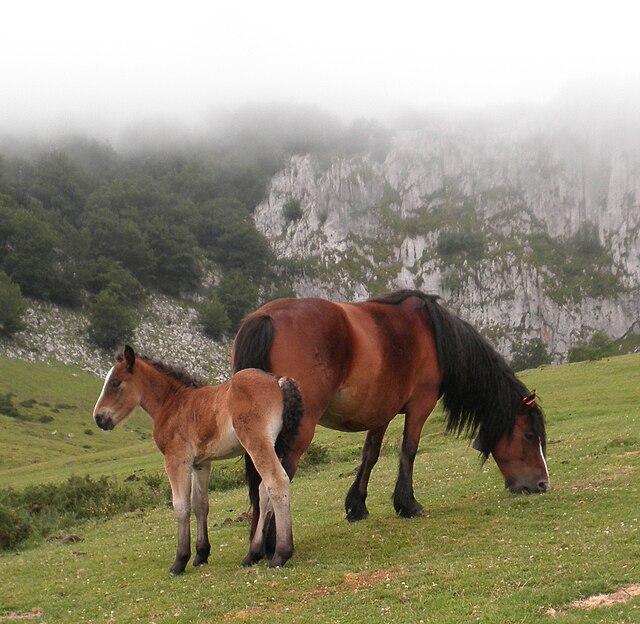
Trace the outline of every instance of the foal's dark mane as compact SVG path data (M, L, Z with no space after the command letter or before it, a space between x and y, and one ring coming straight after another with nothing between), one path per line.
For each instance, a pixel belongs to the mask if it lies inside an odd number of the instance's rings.
M194 388L200 388L209 384L207 381L197 376L191 374L182 368L177 366L165 363L151 358L142 354L136 354L136 358L140 359L152 366L157 370L165 374L172 379L187 387ZM117 357L120 359L122 355Z
M422 299L424 311L435 337L439 363L443 377L441 392L442 403L447 415L447 432L472 436L479 434L481 452L486 459L503 434L511 435L515 424L516 415L523 412L522 401L530 392L516 376L505 360L496 350L473 326L449 312L438 303L439 296L426 294L413 290L400 290L369 300L373 302L392 305L398 305L410 297ZM542 410L535 404L527 410L534 433L539 436L544 451L546 445L545 430Z

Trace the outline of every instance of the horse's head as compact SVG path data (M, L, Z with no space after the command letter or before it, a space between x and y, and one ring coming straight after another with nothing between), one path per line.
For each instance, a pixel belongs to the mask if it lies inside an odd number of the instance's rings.
M101 429L110 430L129 416L140 403L141 399L141 394L134 375L134 371L136 356L131 346L126 346L122 354L118 355L116 362L106 377L102 391L94 408L93 415L96 423Z
M535 391L522 399L516 416L514 428L511 433L502 436L491 450L493 456L505 479L505 486L511 493L542 493L547 491L549 487L549 476L545 457L546 443L544 423L542 412L536 402L536 396ZM482 450L478 438L473 447Z

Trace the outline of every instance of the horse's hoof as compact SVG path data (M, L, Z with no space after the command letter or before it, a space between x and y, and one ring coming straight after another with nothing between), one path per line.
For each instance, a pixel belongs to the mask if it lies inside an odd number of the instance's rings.
M367 519L369 518L369 513L366 508L363 510L349 510L346 515L347 521L351 522L355 522Z
M174 577L182 575L184 573L184 569L182 570L175 570L172 568L171 570L170 568L169 575L172 577Z
M421 506L416 508L408 509L401 509L397 510L397 513L400 517L409 519L412 518L416 518L427 517L428 513Z

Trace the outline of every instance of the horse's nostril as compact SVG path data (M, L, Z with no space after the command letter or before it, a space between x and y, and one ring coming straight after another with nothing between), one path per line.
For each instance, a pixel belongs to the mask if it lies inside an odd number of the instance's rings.
M540 492L546 492L548 489L548 482L546 481L540 481L538 484L538 488Z

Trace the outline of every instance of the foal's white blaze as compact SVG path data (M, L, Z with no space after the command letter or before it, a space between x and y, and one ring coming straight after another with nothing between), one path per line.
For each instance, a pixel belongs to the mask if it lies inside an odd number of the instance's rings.
M93 415L95 416L97 408L104 396L112 375L115 367L112 367L107 374L103 386L101 393L94 407Z

